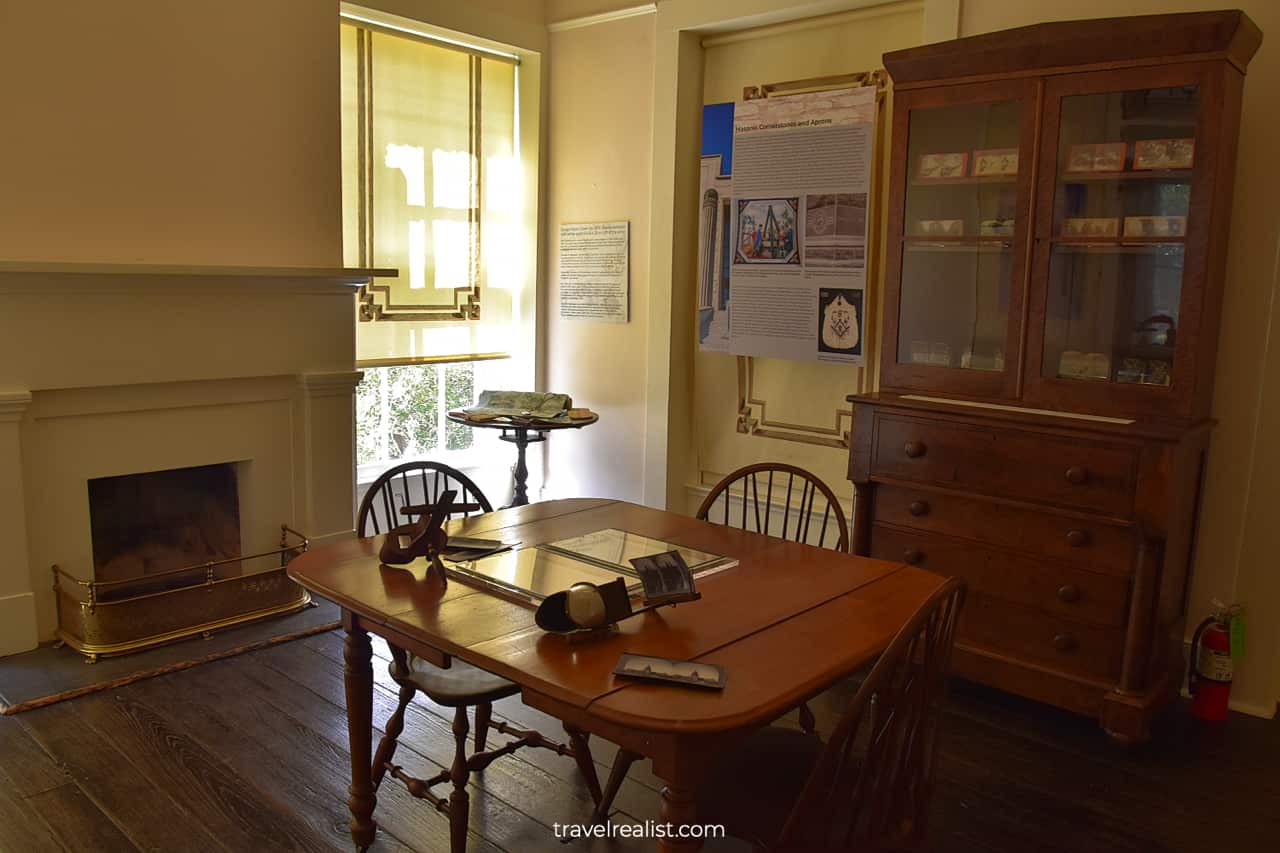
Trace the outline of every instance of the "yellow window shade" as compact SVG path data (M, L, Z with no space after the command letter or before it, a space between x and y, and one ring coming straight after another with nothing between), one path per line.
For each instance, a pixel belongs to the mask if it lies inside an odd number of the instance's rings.
M341 26L342 143L344 259L351 266L395 267L400 276L378 279L361 293L357 348L361 359L447 357L503 351L513 332L513 305L530 278L522 259L529 241L523 217L524 178L519 155L516 105L518 66L506 58L345 20Z

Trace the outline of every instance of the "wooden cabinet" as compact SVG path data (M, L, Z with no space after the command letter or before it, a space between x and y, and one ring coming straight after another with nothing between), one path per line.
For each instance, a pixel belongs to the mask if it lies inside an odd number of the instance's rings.
M894 89L884 313L878 394L851 396L855 412L849 476L857 486L854 550L967 577L974 593L959 633L957 664L962 675L1095 716L1119 740L1142 740L1153 713L1180 685L1184 608L1212 391L1241 95L1246 67L1262 36L1244 13L1232 11L1046 24L886 54Z

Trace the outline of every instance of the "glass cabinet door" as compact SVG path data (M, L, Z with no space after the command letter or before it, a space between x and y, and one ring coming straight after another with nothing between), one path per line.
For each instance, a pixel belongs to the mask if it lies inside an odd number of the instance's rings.
M898 262L896 305L892 295L888 307L896 316L896 335L885 363L891 386L921 385L944 391L1008 396L1019 355L1015 350L1023 289L1026 197L1033 157L1026 139L1034 108L1024 100L1022 87L974 87L981 100L951 97L939 103L908 103L905 114L906 152L896 171L905 181L901 211L892 223L889 276Z
M1201 113L1201 86L1193 83L1067 94L1057 99L1057 122L1047 117L1046 132L1056 131L1056 161L1053 165L1051 211L1042 206L1038 229L1042 247L1047 247L1047 268L1041 259L1044 322L1039 361L1028 368L1059 390L1058 401L1114 398L1136 388L1167 390L1172 382L1181 319L1189 226L1195 224L1192 212L1197 156L1197 130Z

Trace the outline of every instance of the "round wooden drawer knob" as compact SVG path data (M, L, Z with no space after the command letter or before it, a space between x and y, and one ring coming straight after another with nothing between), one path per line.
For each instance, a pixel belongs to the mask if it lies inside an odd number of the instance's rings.
M1071 634L1063 632L1056 635L1053 639L1053 644L1056 649L1061 652L1070 652L1075 650L1077 646L1077 641Z
M1069 546L1074 548L1083 547L1089 543L1089 536L1087 531L1079 529L1070 529L1066 535L1066 541Z
M1070 584L1066 584L1058 588L1057 594L1060 600L1067 603L1074 603L1080 600L1080 592L1077 586Z
M903 555L903 561L908 564L913 565L918 565L924 561L924 554L919 549L913 548L907 548Z
M1084 484L1088 479L1088 473L1085 468L1078 466L1071 466L1065 472L1065 477L1067 481L1076 484Z
M908 507L910 514L917 517L927 515L930 510L930 505L927 501L921 500L915 500L910 503Z
M913 440L907 442L904 446L904 452L910 458L916 458L923 457L927 451L926 445L922 442Z

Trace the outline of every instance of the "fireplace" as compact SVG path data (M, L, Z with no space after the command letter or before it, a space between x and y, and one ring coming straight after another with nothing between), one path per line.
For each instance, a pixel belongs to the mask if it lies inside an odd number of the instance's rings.
M351 536L354 471L354 291L369 275L339 270L0 264L0 443L0 656L62 638L102 652L179 632L210 630L251 613L297 606L302 594L288 582L279 564L304 543L301 536L282 532L282 524L318 543ZM124 628L124 640L101 632ZM57 591L49 580L56 565Z
M60 640L95 661L99 655L125 653L304 608L310 601L308 593L285 576L287 561L308 546L305 537L282 525L279 547L255 555L242 553L238 469L247 463L227 462L89 479L87 485L93 559L93 580L80 580L55 564L53 574Z

